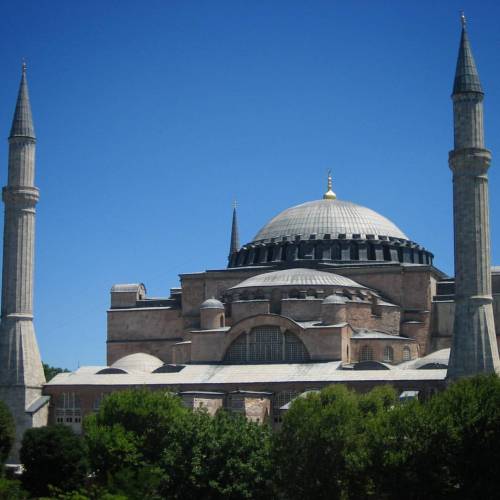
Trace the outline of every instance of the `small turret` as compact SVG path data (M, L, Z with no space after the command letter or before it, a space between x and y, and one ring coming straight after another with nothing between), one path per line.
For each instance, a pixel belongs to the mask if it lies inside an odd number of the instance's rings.
M346 322L346 298L337 294L333 294L326 297L323 301L321 307L321 318L322 322L326 325L331 325Z
M220 328L225 326L225 309L223 303L213 297L204 301L200 306L200 326L202 330L211 330Z

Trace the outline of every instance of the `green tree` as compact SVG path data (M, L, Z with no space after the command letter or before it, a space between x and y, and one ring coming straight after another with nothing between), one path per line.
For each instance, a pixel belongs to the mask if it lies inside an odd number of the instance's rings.
M497 375L481 376L458 380L429 402L429 411L432 416L433 427L441 426L444 430L444 439L441 435L433 444L433 448L438 450L443 461L442 474L446 481L446 485L452 493L453 498L498 498L497 480L500 476L500 380Z
M195 444L192 450L191 467L190 498L217 499L223 498L230 499L272 498L271 484L272 470L270 455L270 444L271 432L269 427L248 421L244 416L221 410L213 418L206 413L198 411L193 413ZM176 493L181 499L182 490ZM165 496L172 492L164 491Z
M204 411L192 411L185 408L179 398L160 391L140 390L128 390L115 393L104 399L98 413L86 419L84 423L86 440L93 472L99 484L115 494L125 494L130 499L188 498L219 499L265 498L269 486L271 471L269 455L269 439L270 433L269 428L248 422L244 418L221 412L212 418Z
M22 478L25 488L34 496L42 496L49 494L49 485L58 488L64 491L68 491L79 488L84 484L88 471L86 454L82 439L68 427L63 425L57 425L46 427L29 429L25 432L20 453L21 461L25 468Z
M281 431L275 435L273 450L278 486L285 498L296 499L312 498L321 499L362 498L369 491L370 483L364 473L368 458L368 452L366 438L364 431L366 418L365 413L385 408L386 392L366 397L362 408L359 395L341 386L331 386L317 393L312 393L304 398L299 398L294 401L284 419Z
M105 482L118 471L145 466L150 467L156 465L168 455L172 456L172 464L181 465L183 448L188 445L189 436L188 421L190 413L180 402L178 398L169 394L144 389L119 391L104 398L97 414L86 417L84 424L86 441L89 451L92 469L100 481Z
M9 479L2 477L0 480L0 499L5 500L28 500L28 494L22 489L20 481Z
M446 437L446 432L440 422L434 420L427 405L415 400L394 406L391 410L379 412L366 422L366 432L370 459L365 473L373 482L373 495L379 499L400 499L443 498L447 489L443 474L443 458L436 444Z
M12 415L4 402L0 400L0 465L3 466L9 454L15 439L15 424Z
M69 370L64 368L60 368L51 366L45 363L42 363L46 380L48 382L58 374L61 373L65 373L69 372Z

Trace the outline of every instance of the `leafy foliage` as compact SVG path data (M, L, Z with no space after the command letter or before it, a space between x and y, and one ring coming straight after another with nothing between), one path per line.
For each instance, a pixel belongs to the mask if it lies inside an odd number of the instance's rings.
M332 386L317 393L311 393L306 397L295 400L284 420L281 432L277 434L274 443L274 460L276 464L279 488L284 492L286 498L340 499L350 495L354 498L366 495L370 487L370 483L365 476L364 472L369 462L369 451L366 433L366 423L369 418L387 409L395 400L394 389L382 388L373 391L365 396L360 396L342 386Z
M45 363L41 363L43 364L43 368L46 380L48 382L58 374L61 373L65 373L69 372L69 370L64 368L60 368L51 366Z
M500 476L500 379L494 376L460 380L426 401L398 402L394 389L384 386L360 395L338 384L295 400L285 416L281 430L272 435L268 427L248 422L244 417L220 410L213 418L205 412L187 410L178 398L160 391L138 390L119 391L103 399L98 413L85 419L85 451L81 439L64 427L30 430L26 434L21 455L26 466L25 485L33 495L52 493L50 497L65 500L146 500L198 498L206 500L226 499L365 499L390 500L494 498L498 496L496 478ZM90 475L85 482L85 452L90 464ZM0 483L0 499L5 489L16 486ZM5 498L24 498L21 491Z
M4 478L0 478L0 499L11 500L28 500L28 494L22 489L20 481Z
M3 465L6 461L15 439L15 425L13 417L5 403L2 401L0 401L0 465Z
M104 399L98 413L85 420L86 439L93 472L100 484L115 493L125 493L131 498L235 498L254 498L257 493L263 498L268 487L270 471L269 452L270 448L269 429L249 422L245 418L221 412L212 418L204 411L192 411L185 408L177 397L157 391L136 390L117 392Z
M70 428L63 425L56 425L48 427L28 429L24 435L20 455L21 461L25 468L22 478L25 488L34 496L41 496L49 494L49 486L53 486L66 491L76 489L83 485L87 474L87 461L86 454L82 439L73 432Z

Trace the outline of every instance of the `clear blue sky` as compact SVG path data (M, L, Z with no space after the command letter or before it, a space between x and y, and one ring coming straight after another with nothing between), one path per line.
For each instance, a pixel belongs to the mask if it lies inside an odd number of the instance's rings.
M459 8L466 11L472 45L486 95L485 122L487 144L495 156L490 175L493 262L500 264L500 162L500 29L500 4L495 1L276 1L28 1L19 4L2 0L0 75L0 182L6 184L7 142L23 57L28 58L30 91L37 134L37 184L42 191L37 216L36 279L36 328L43 359L51 364L75 369L78 364L102 364L105 359L106 315L112 283L144 282L150 296L165 296L178 282L178 273L225 267L228 250L232 199L238 199L241 241L249 241L267 220L289 206L322 197L326 170L331 167L338 196L369 207L389 217L414 240L434 252L436 266L453 274L451 176L446 159L452 144L451 88L459 40Z

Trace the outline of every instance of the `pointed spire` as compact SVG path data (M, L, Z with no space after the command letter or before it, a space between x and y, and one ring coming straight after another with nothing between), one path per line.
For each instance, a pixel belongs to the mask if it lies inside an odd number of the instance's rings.
M240 248L239 235L237 217L237 210L236 212L237 205L235 200L233 207L232 225L231 234L230 250L229 254L230 256L234 253L238 251Z
M462 31L459 51L453 89L453 95L466 92L474 92L483 93L476 66L472 53L466 27L466 19L464 14L462 11L461 16Z
M9 138L18 136L31 138L35 139L35 134L29 97L26 73L26 62L23 61L22 68L22 73L18 96L14 116Z
M328 171L327 191L323 196L323 199L326 199L333 200L337 198L336 194L332 191L332 181L331 170Z

